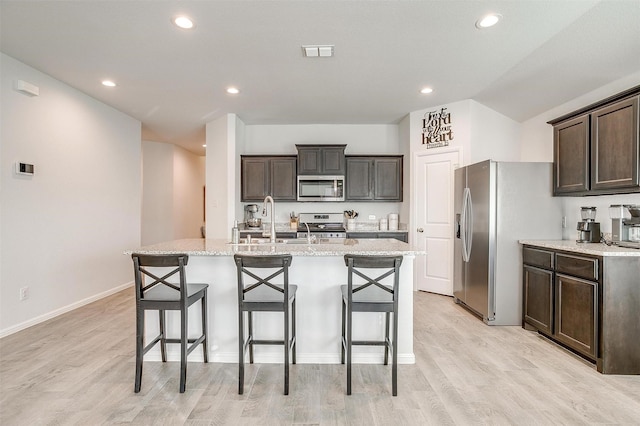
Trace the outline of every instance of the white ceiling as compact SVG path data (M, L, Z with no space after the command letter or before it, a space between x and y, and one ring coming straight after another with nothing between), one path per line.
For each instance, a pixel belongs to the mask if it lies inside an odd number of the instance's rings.
M400 1L237 1L0 1L0 45L1 51L143 122L143 139L174 143L203 155L204 125L227 113L236 113L245 124L395 124L409 112L470 98L520 122L640 69L640 0L616 0ZM335 44L334 58L303 58L301 46L311 44ZM494 29L477 30L474 21L487 12L500 12L504 18ZM182 12L196 21L196 30L186 31L173 26L169 19ZM230 96L224 90L231 84L241 89L240 95ZM99 83L108 77L119 85L108 89ZM424 86L434 87L431 95L417 93Z

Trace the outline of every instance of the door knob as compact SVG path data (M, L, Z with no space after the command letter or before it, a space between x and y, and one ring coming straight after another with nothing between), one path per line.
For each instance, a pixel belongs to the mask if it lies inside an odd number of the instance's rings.
M424 232L424 229L423 228L419 228L418 227L417 232L422 233Z

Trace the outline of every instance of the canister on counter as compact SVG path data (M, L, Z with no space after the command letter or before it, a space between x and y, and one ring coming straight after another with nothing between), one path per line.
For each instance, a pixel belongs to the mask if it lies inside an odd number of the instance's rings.
M379 230L384 231L388 230L388 222L386 218L381 218L379 222Z
M392 213L388 215L388 230L393 231L398 231L399 217L397 213Z

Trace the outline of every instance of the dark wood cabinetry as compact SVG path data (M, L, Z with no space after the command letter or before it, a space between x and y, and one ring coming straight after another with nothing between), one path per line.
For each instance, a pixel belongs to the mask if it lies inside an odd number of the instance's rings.
M296 156L241 156L241 201L262 201L267 195L271 195L275 200L286 201L295 201L297 197L296 186Z
M395 239L399 240L403 242L408 242L408 234L405 232L385 232L365 231L360 232L347 232L347 238L356 239Z
M596 363L597 371L608 374L640 374L640 324L637 319L637 302L640 298L640 289L637 278L640 274L640 256L595 256L541 248L524 245L523 250L523 327L531 328Z
M631 188L639 186L638 174L639 156L638 96L612 104L597 110L590 114L591 118L591 190L606 190L612 188Z
M402 188L403 160L403 156L346 156L346 193L345 197L347 201L402 201L403 193Z
M296 145L298 152L297 162L299 175L336 175L343 176L345 173L345 152L346 145Z
M555 195L585 191L589 190L589 116L584 115L560 124L554 127L554 191Z
M556 326L553 334L557 340L595 361L597 344L597 321L598 283L581 279L563 274L557 273L555 280L556 289L555 296L556 303L555 316L555 322Z
M549 122L554 128L554 195L589 195L640 192L639 166L640 166L639 86Z
M598 273L599 259L560 253L528 247L523 247L523 322L535 328L540 332L549 336L595 362L597 345L597 318L599 278Z

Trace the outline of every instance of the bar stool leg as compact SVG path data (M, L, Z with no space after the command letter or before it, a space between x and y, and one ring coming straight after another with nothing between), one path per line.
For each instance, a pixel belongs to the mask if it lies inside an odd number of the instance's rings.
M204 296L202 299L202 307L201 305L202 313L202 329L204 338L202 343L203 347L203 354L204 362L208 364L208 331L207 318L208 310L207 312L208 307L207 302L207 288L204 292Z
M285 301L284 320L284 338L283 342L284 354L284 395L289 395L289 312L288 301Z
M166 351L166 340L165 319L166 321L165 314L165 310L158 310L159 320L159 326L161 338L160 342L161 350L161 358L163 362L167 362Z
M252 311L248 311L248 331L249 353L249 361L252 365L254 363L253 340L253 313Z
M180 389L180 393L184 393L186 388L187 361L188 334L187 333L188 328L187 319L188 317L186 309L181 309L181 340L180 344L181 350L181 355Z
M292 342L293 340L292 347L292 363L296 365L297 338L296 340L296 300L294 297L292 304Z
M351 395L352 364L352 322L353 314L349 306L348 308L347 318L348 320L347 328L346 347L347 345L346 353L347 361L347 395Z
M397 319L398 317L398 313L396 309L393 316L393 340L392 353L393 351L392 358L393 358L392 363L392 395L397 397L397 354L398 350L397 346L398 328L398 323Z
M238 352L239 356L238 364L239 368L239 373L238 392L241 396L243 394L244 376L244 326L243 321L244 313L240 308L239 313L239 322L238 320L239 328L239 336L238 340L239 344L239 348Z
M389 345L390 339L389 341L390 321L390 313L386 311L385 316L385 344L384 346L385 350L384 361L384 365L388 365L389 351Z
M136 364L135 379L134 392L137 393L140 391L141 385L141 380L143 364L144 335L144 311L141 309L136 309Z
M345 364L345 354L346 338L345 340L346 334L346 305L344 299L342 301L342 331L341 352L341 364Z

